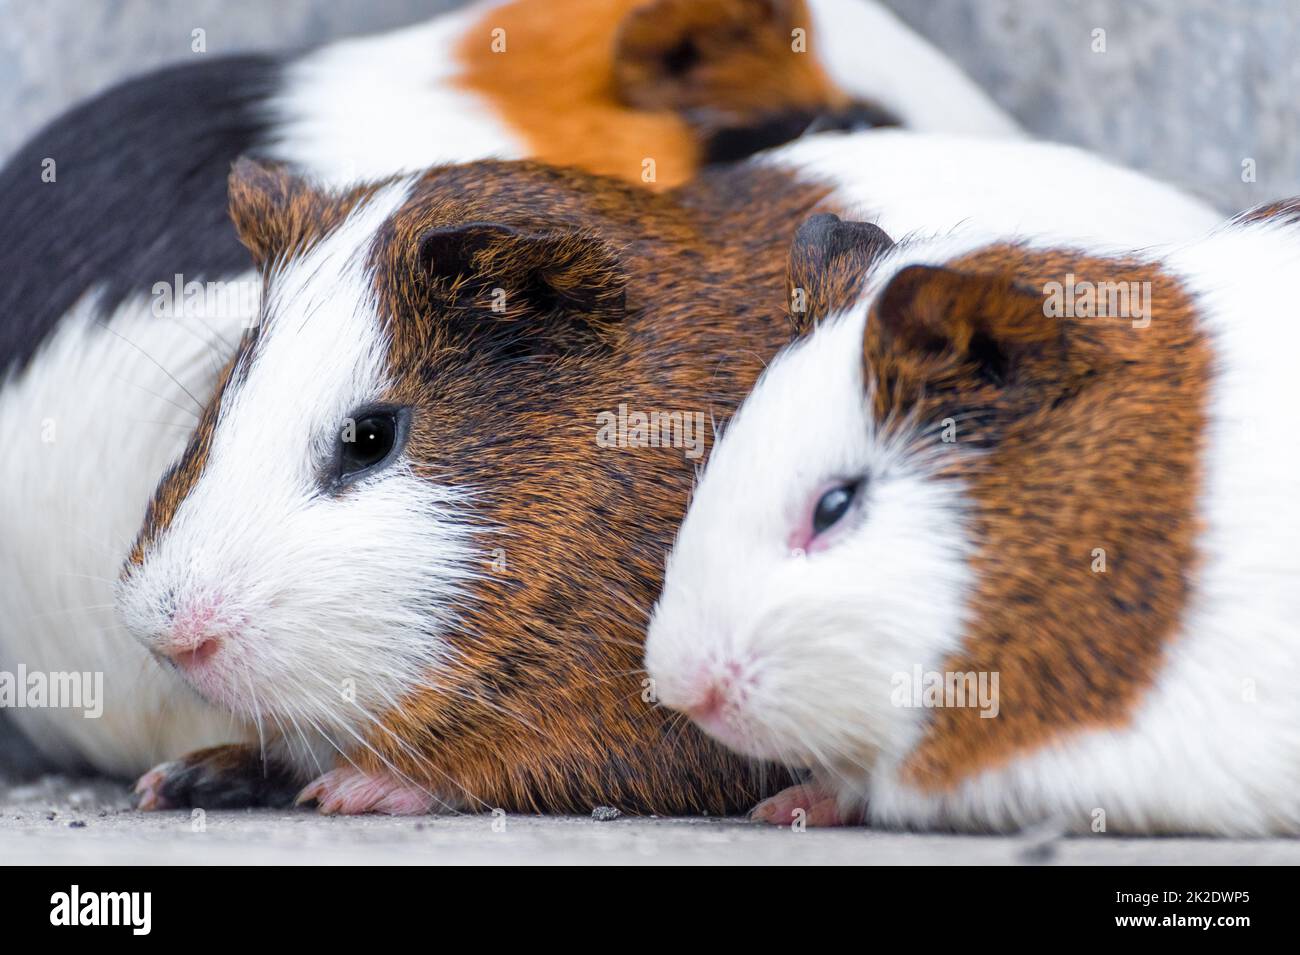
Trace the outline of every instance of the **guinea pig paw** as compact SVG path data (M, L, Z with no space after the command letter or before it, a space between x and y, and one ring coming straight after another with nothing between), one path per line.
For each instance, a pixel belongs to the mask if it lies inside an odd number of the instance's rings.
M169 804L164 793L167 780L176 773L177 761L170 761L158 765L138 779L133 789L136 808L142 811L155 811L176 808Z
M189 808L218 809L243 808L256 806L282 808L291 804L298 785L288 768L263 760L259 747L242 744L231 744L195 751L177 759L160 764L139 778L134 787L137 808L145 812Z
M315 801L319 812L326 815L376 813L392 815L416 815L427 814L433 809L436 799L433 794L409 781L384 774L366 774L350 766L333 770L316 779L301 791L296 800L298 804Z
M749 814L751 819L777 826L791 825L802 817L805 824L811 826L830 826L851 825L857 822L840 811L836 797L816 783L792 786L758 804Z

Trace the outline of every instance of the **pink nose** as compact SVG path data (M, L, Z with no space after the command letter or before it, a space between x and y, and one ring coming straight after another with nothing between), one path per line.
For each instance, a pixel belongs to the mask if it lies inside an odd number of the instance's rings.
M707 723L719 719L727 705L744 702L745 690L742 665L735 661L730 661L720 666L701 666L693 682L692 703L682 708L687 715L698 721Z
M207 637L195 645L169 644L158 651L173 662L184 668L192 668L212 657L220 648L221 644L220 638L214 637Z
M158 653L184 668L196 666L211 658L220 649L222 641L218 626L215 603L206 603L199 606L183 609L173 614L171 629L157 648Z

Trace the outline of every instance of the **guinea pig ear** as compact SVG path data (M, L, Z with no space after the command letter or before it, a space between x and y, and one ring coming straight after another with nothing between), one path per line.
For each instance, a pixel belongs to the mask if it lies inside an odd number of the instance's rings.
M892 239L876 225L864 222L846 222L831 214L819 214L809 218L800 226L792 243L788 262L787 283L789 310L795 337L806 335L827 315L852 305L861 289L864 277L876 260L894 246Z
M1064 325L1046 314L1044 293L1017 283L1013 276L1002 274L966 273L943 267L912 265L894 275L875 300L864 334L864 359L869 367L906 365L917 376L950 379L972 373L980 384L1001 388L1013 380L1021 380L1029 366L1063 362L1066 348Z
M554 340L564 340L577 329L578 337L601 336L618 324L625 313L626 273L615 250L600 237L586 230L563 228L531 231L495 222L469 222L429 229L418 242L417 265L441 307L454 311L472 313L475 318L515 323L522 330Z
M258 265L265 265L291 248L302 237L308 223L320 218L310 214L312 209L326 206L326 197L305 180L293 174L283 165L259 161L244 157L236 160L228 179L229 211L240 240L250 251Z

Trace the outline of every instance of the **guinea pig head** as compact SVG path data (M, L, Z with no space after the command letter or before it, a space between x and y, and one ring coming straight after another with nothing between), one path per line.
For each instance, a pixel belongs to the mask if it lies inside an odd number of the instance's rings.
M459 44L460 82L485 100L524 144L529 156L662 189L687 183L704 163L735 160L795 138L812 129L859 129L899 122L884 108L864 98L851 96L832 79L819 58L816 23L802 0L515 0L490 7Z
M802 0L647 0L631 11L620 25L615 52L615 79L624 101L645 110L670 110L684 117L698 133L706 161L731 161L788 141L812 129L857 129L897 125L899 121L880 105L852 98L835 86L809 48L815 27L807 4Z
M843 547L849 512L861 506L860 478L883 454L870 444L861 363L850 359L860 352L863 289L871 269L893 244L879 228L822 213L800 226L790 251L787 280L795 342L772 362L716 444L670 555L664 587L649 628L645 663L663 703L685 712L724 743L750 755L801 764L817 761L812 750L799 742L828 721L814 721L838 680L848 685L862 675L835 663L833 654L853 649L832 638L821 648L812 635L856 626L856 615L875 601L874 589L857 594L858 569L822 556L834 540ZM909 520L911 501L890 502L893 523ZM865 542L865 561L882 542ZM909 570L896 560L891 566L904 578Z
M563 361L577 351L599 350L620 319L623 291L620 267L612 250L580 229L519 219L512 223L476 221L472 207L432 197L396 216L421 185L410 177L330 195L278 168L241 161L231 176L232 213L240 234L260 265L265 284L260 319L246 334L182 457L161 481L120 581L119 601L127 626L154 654L176 666L201 694L241 715L278 724L290 739L329 751L373 730L377 713L455 663L445 636L489 560L473 483L458 456L478 453L490 469L491 446L507 427L503 405L527 408L523 395L494 400L491 378L511 363Z
M1194 553L1196 453L1208 354L1178 285L1147 263L1009 246L955 249L951 243L900 245L879 260L855 302L824 320L774 360L717 445L680 531L647 640L647 666L665 702L690 714L715 737L744 752L808 766L857 786L886 757L920 787L944 788L1075 727L1121 722L1152 675L1177 622ZM1057 309L1051 290L1075 282L1149 289L1155 321ZM918 673L997 675L998 699L932 709L918 708L909 687Z
M266 276L261 321L246 336L186 451L160 484L121 580L119 602L130 629L207 696L277 732L305 773L336 748L367 772L399 774L464 807L580 811L601 803L650 812L726 811L753 804L758 773L659 706L641 683L641 640L672 528L683 512L696 461L669 444L631 448L600 443L602 416L633 399L652 408L704 408L742 394L759 365L751 347L735 362L718 359L737 332L717 319L743 310L757 283L775 306L781 294L778 246L749 224L733 228L739 246L719 251L686 220L682 206L642 189L530 163L482 163L443 168L330 196L276 169L241 163L232 177L233 217ZM775 318L758 332L776 348L781 324ZM797 190L796 206L817 201L821 190ZM743 253L757 242L757 265Z

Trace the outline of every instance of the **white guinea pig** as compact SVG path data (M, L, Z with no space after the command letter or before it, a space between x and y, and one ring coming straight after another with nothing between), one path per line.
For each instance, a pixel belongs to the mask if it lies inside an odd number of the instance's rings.
M1045 822L1069 831L1178 832L1249 835L1300 832L1300 550L1300 458L1294 436L1300 325L1294 319L1293 277L1300 266L1300 203L1292 199L1239 217L1196 243L1123 255L1026 241L922 240L892 245L881 230L824 216L806 222L794 244L790 281L812 308L795 321L800 338L773 362L717 443L676 541L649 633L645 660L660 699L742 753L812 770L810 781L759 806L756 817L781 824L804 811L809 822L1002 831Z

